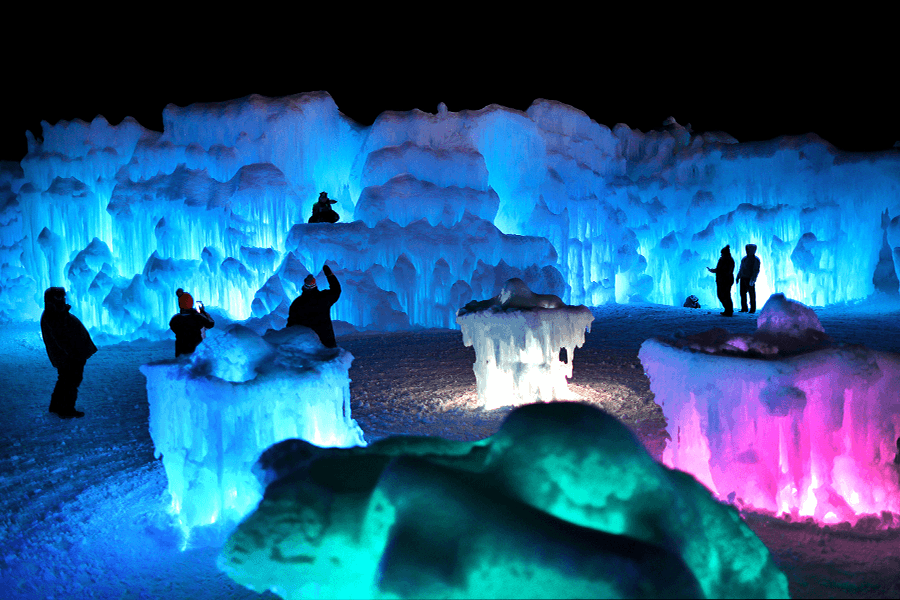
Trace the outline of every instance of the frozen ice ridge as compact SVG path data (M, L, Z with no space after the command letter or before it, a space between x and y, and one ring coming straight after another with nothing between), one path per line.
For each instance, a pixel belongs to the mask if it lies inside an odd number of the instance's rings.
M474 367L479 400L485 408L492 409L500 406L526 404L531 402L573 398L568 389L567 381L572 375L574 348L582 346L593 319L591 311L586 306L567 306L557 295L533 293L522 279L514 278L505 282L499 294L488 300L470 302L458 311L457 321L462 331L464 344L475 348L476 360ZM560 351L565 350L566 361L560 360Z
M777 290L814 307L865 298L878 290L897 293L900 263L900 152L846 154L813 135L742 144L719 132L696 133L671 119L658 130L643 132L621 124L609 129L574 107L540 98L524 112L492 104L480 110L384 112L367 128L348 119L325 91L275 98L257 96L164 109L162 133L148 130L129 117L114 127L105 120L42 123L42 136L28 135L28 153L19 165L0 165L0 319L37 320L44 288L61 285L96 340L165 336L174 288L183 287L232 320L281 319L305 275L329 259L345 289L333 316L359 329L455 327L455 310L471 300L494 296L503 282L515 276L576 306L644 301L677 306L694 294L703 306L716 306L715 282L707 271L725 245L757 244L761 267L755 291L761 301ZM324 190L335 200L340 223L307 224L314 202Z
M231 579L259 593L268 589L286 600L305 598L562 598L787 598L787 582L765 547L731 507L716 501L694 478L657 463L623 424L592 405L554 401L515 408L494 436L477 442L459 442L431 437L390 437L364 448L323 449L299 440L287 440L265 451L255 470L267 493L257 509L234 530L219 557L219 566Z
M776 293L767 302L758 318L758 331L751 335L733 335L721 329L673 340L651 339L643 343L639 354L652 389L667 419L670 437L663 458L667 465L691 473L721 498L737 504L793 517L812 517L820 523L855 522L863 515L872 515L886 525L897 520L882 511L900 514L900 472L894 461L900 429L900 355L871 350L861 346L833 346L812 309Z
M150 431L157 457L162 456L172 500L172 510L188 533L192 527L220 522L236 522L254 508L261 497L261 489L250 471L254 463L270 444L297 437L322 446L348 447L366 444L361 430L350 415L348 370L354 357L341 348L325 348L311 329L297 326L260 336L239 324L220 329L211 329L192 355L140 366L146 378L150 408Z

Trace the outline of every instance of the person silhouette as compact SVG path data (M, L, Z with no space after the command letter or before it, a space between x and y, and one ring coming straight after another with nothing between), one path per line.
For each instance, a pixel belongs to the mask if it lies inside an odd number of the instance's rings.
M57 369L58 378L51 396L49 411L63 418L82 418L85 413L75 409L79 385L82 383L84 369L87 359L97 352L97 348L92 341L89 333L79 319L70 313L71 306L66 303L66 290L61 287L49 287L44 294L45 309L40 320L42 338L51 364Z
M311 217L309 218L308 223L336 223L340 218L338 214L330 206L336 204L336 200L329 199L326 192L321 192L317 201L313 206L313 212Z
M749 313L755 313L756 309L756 302L755 283L759 273L760 267L760 260L756 255L757 245L748 243L745 247L746 255L741 261L737 276L736 278L739 284L739 291L741 302L741 308L740 312L748 312L747 296L749 296Z
M723 316L733 316L733 304L731 296L731 288L734 282L734 270L735 264L730 252L730 245L726 245L720 252L720 258L715 269L707 267L708 271L715 273L716 277L717 292L718 298L723 305L724 311L720 314Z
M204 336L204 330L215 327L214 319L205 311L205 307L200 302L199 309L195 309L193 297L182 289L178 288L175 293L178 298L179 312L171 318L169 325L176 337L175 346L175 353L176 357L186 354L191 354L202 341Z
M331 308L339 299L341 292L341 286L329 266L325 264L323 271L329 284L329 290L319 290L314 276L310 274L305 279L301 295L293 301L289 309L289 316L287 322L288 327L299 325L305 326L315 331L323 345L330 348L337 347L330 312Z

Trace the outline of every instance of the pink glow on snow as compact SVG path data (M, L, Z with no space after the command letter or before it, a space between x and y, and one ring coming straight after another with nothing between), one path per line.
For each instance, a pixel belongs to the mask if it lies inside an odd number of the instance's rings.
M721 498L747 507L797 518L811 517L821 524L854 523L863 515L881 515L884 510L900 515L900 466L893 464L900 427L900 356L858 347L835 348L777 359L760 359L698 353L649 340L640 352L658 403L662 405L671 438L663 454L664 464L690 473Z

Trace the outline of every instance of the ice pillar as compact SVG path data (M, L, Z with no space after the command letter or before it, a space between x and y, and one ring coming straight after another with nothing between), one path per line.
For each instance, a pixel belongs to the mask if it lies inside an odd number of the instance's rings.
M518 405L541 401L572 399L566 380L571 377L574 349L583 345L586 332L594 318L588 307L564 305L557 296L532 293L520 279L512 279L506 283L500 295L487 301L470 303L458 312L457 321L461 328L465 345L474 347L476 355L474 368L479 400L485 408L491 409L507 405ZM560 352L565 349L565 360L560 360Z
M346 350L325 348L309 328L295 327L267 334L264 339L243 326L232 326L224 331L210 330L206 339L188 359L160 361L140 367L146 377L150 410L150 431L157 457L162 456L172 500L172 509L187 534L193 527L220 522L237 522L257 505L262 491L251 470L259 455L273 443L296 437L321 446L342 447L365 445L362 432L350 415L348 371L353 358Z

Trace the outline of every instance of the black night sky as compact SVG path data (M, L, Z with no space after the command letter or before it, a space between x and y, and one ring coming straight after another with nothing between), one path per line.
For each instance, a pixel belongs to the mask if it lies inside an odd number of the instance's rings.
M813 132L848 152L889 150L900 138L896 77L897 51L890 48L890 40L873 30L854 43L801 23L796 29L736 30L726 27L684 27L667 17L650 28L607 19L593 29L588 16L578 15L556 24L552 33L508 27L501 33L486 26L476 27L451 10L435 25L419 30L403 24L314 27L300 27L289 35L238 23L209 28L173 27L163 19L131 30L131 23L106 31L35 27L33 35L3 40L7 65L4 117L0 122L0 159L18 161L26 154L25 130L40 136L40 121L91 120L100 113L113 125L130 115L147 128L161 131L164 106L229 100L253 94L281 96L323 89L331 94L343 114L366 126L384 111L419 109L433 113L441 101L451 110L478 109L493 103L524 111L537 97L558 100L586 112L593 120L611 127L620 122L643 131L659 129L668 115L697 132L726 131L742 142Z

